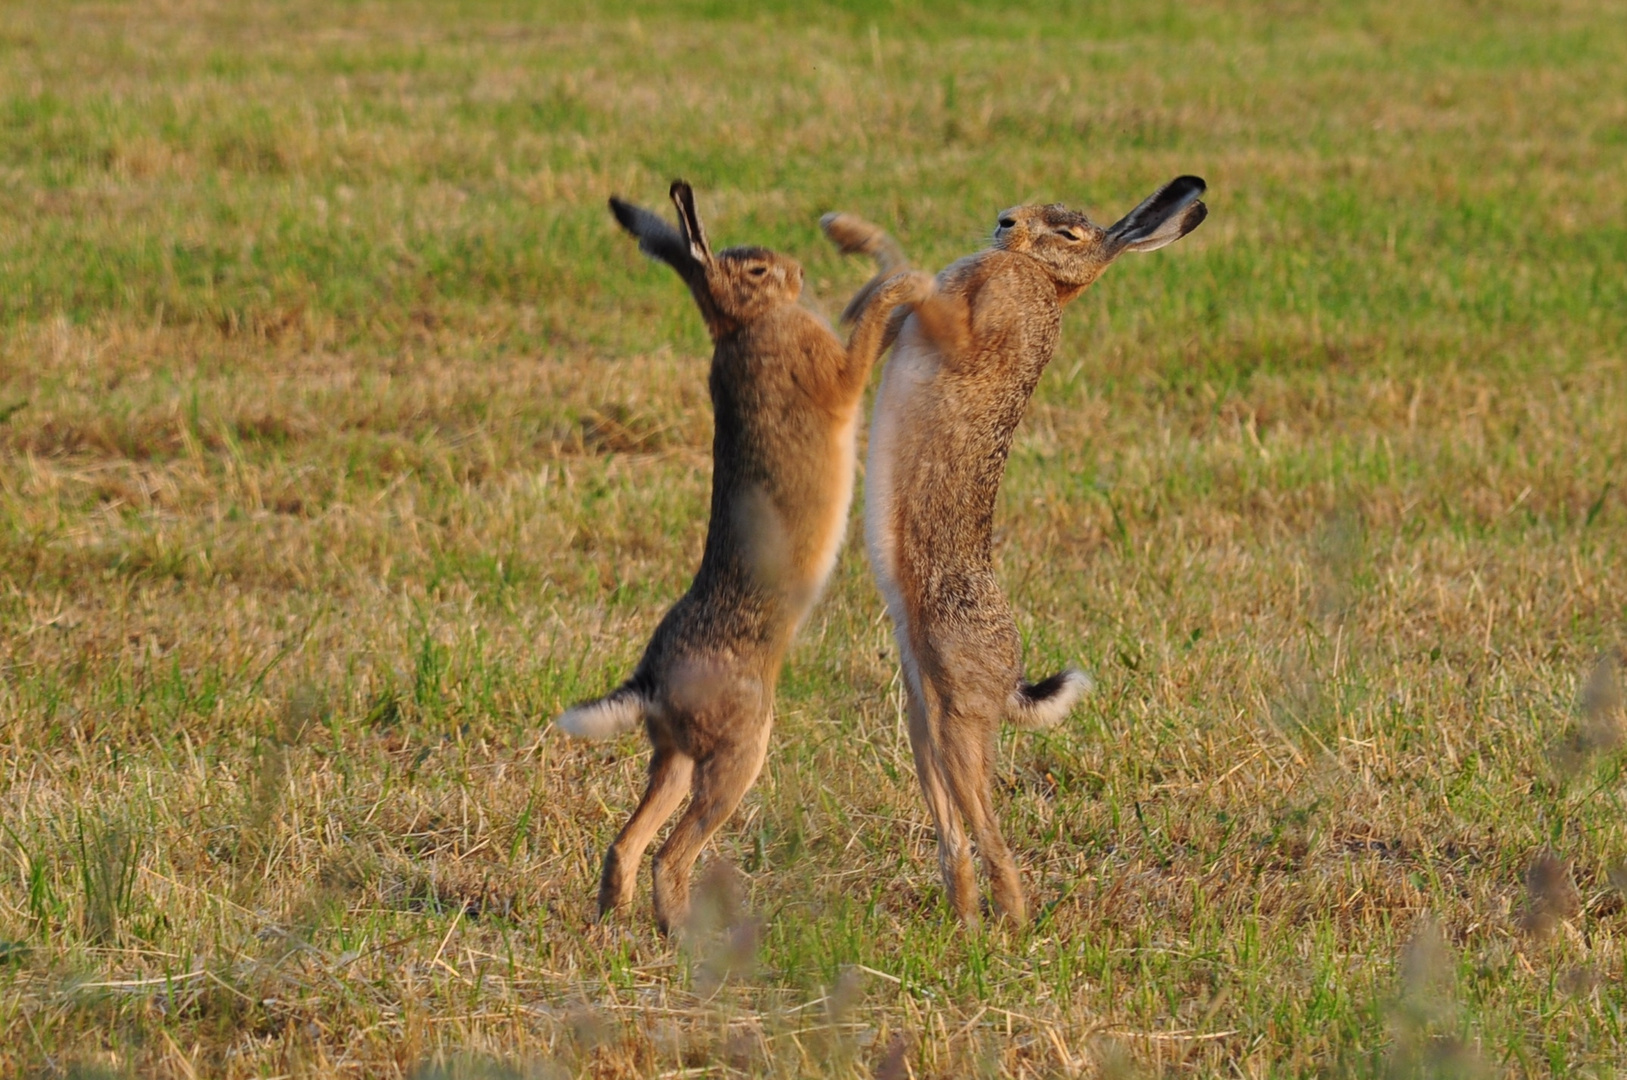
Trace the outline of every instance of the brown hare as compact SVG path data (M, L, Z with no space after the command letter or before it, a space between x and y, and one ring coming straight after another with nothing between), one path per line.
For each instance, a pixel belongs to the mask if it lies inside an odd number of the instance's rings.
M688 591L662 618L631 678L607 695L567 710L555 723L572 736L595 738L627 731L642 722L653 745L648 787L632 816L605 854L598 899L601 916L631 902L642 852L688 793L689 805L653 860L653 900L656 922L664 933L686 921L691 870L706 841L728 819L762 768L771 727L774 692L784 655L832 569L845 531L855 472L855 432L859 403L894 305L918 303L933 289L930 275L907 271L870 284L867 303L845 348L823 320L798 304L803 272L793 259L755 246L711 251L686 182L674 181L670 194L680 216L677 230L649 211L612 197L609 208L645 253L672 266L688 286L715 342L708 385L715 415L710 519L701 564Z
M1019 634L993 569L991 536L994 508L1014 431L1058 341L1061 306L1076 297L1124 251L1152 251L1186 235L1205 218L1204 181L1183 175L1160 189L1106 230L1062 204L1023 206L1000 214L991 248L952 264L937 277L937 291L888 329L898 337L876 398L866 473L865 522L872 567L894 623L907 693L910 735L919 779L937 831L942 874L951 906L962 921L975 923L980 910L966 832L968 826L990 876L995 910L1017 924L1026 919L1024 894L1014 860L997 824L991 800L991 768L1000 721L1031 727L1052 725L1067 714L1090 685L1087 677L1071 667L1033 684L1022 678Z

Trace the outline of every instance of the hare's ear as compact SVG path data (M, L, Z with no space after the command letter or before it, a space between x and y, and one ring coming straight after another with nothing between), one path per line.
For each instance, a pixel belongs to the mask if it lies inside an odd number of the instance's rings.
M685 275L694 265L694 261L684 240L677 229L652 212L612 196L609 200L610 209L620 225L629 233L638 239L640 251L669 265Z
M709 245L695 208L692 189L688 183L680 179L672 181L670 196L678 211L680 227L684 243L695 262L705 265L713 261Z
M1152 251L1178 240L1199 225L1207 215L1207 208L1199 199L1206 189L1205 181L1195 176L1180 176L1157 190L1107 231L1107 243L1112 254L1116 255L1125 251Z

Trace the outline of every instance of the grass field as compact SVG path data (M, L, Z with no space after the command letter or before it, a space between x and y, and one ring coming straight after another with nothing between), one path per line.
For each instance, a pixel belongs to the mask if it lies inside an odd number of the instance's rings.
M1621 1075L1627 1071L1627 813L1620 658L1627 622L1627 17L1613 2L1240 3L797 6L160 1L4 5L0 27L0 1076L328 1077ZM1210 220L1175 248L1125 260L1068 311L1060 349L1019 432L1000 508L999 560L1036 675L1076 659L1099 688L1062 728L1002 740L998 800L1039 914L1031 929L961 931L943 911L931 830L913 779L890 632L854 527L831 586L787 665L766 773L714 847L701 925L683 948L653 933L646 877L632 918L591 922L598 858L639 791L643 739L573 745L544 726L561 707L618 681L699 560L709 476L708 342L676 277L639 256L603 208L612 191L658 206L673 175L693 181L716 244L763 242L803 259L813 304L834 313L865 274L818 238L817 215L840 207L885 223L932 270L981 245L1003 206L1061 199L1109 219L1177 172L1208 179Z

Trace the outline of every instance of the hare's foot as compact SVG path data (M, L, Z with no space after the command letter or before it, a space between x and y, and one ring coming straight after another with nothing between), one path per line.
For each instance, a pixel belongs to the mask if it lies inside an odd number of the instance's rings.
M760 736L723 748L695 764L692 799L655 857L653 872L653 898L656 921L663 934L682 927L688 919L691 871L707 840L727 821L757 777L766 754L768 725L763 723Z
M636 887L637 868L644 852L656 832L678 807L690 785L693 769L693 759L672 749L657 749L652 757L649 782L641 801L619 835L606 852L601 875L598 902L601 917L631 903Z

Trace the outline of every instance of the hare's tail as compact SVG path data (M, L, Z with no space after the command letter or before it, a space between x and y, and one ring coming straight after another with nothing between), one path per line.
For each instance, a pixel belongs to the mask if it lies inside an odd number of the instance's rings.
M1017 726L1025 728L1043 728L1053 726L1069 713L1077 702L1093 687L1093 680L1082 671L1069 667L1037 683L1020 682L1009 699L1007 720Z
M555 719L554 724L571 736L587 739L607 738L634 729L645 718L648 703L639 689L629 681L603 697L574 706Z

